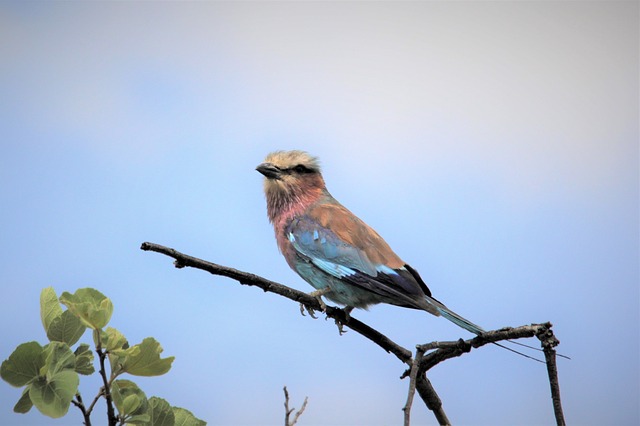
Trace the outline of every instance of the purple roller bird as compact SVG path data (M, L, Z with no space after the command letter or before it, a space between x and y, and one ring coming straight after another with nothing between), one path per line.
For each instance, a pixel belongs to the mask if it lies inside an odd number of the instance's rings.
M447 308L444 304L433 298L430 291L418 273L395 253L380 235L331 196L325 185L317 158L303 151L274 151L255 169L265 176L264 185L269 220L273 224L278 246L290 267L317 290L314 294L321 295L348 308L366 308L371 305L385 303L426 311L436 316L443 316L457 325L475 334L482 334L484 330Z

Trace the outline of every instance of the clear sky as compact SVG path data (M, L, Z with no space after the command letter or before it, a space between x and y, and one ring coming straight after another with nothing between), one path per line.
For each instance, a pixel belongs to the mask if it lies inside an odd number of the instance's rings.
M639 424L639 367L638 2L260 2L1 2L0 9L0 280L2 288L0 359L5 359L20 342L46 339L39 320L38 296L42 288L52 285L58 293L91 285L112 298L115 308L112 324L134 343L153 335L176 360L167 376L137 380L148 396L158 395L215 425L281 424L284 415L282 385L288 385L294 407L310 397L300 425L399 425L408 382L399 380L405 366L352 331L341 337L332 322L301 317L294 303L201 271L174 269L168 257L138 250L143 240L159 243L202 258L261 275L305 291L313 290L290 270L278 252L265 211L261 176L254 170L268 152L278 149L304 149L320 157L330 192L385 237L398 254L420 272L435 296L454 310L488 329L551 321L562 345L558 349L574 359L559 362L559 376L567 422L580 425ZM454 424L532 425L553 423L546 368L497 348L489 347L437 367L430 375ZM390 305L352 314L404 346L471 336L444 319ZM0 383L0 424L62 425L82 423L77 408L62 420L50 420L34 410L25 416L11 413L20 391ZM434 417L418 402L413 411L414 424L435 424ZM97 389L97 382L83 381L85 399ZM93 419L103 425L102 408Z

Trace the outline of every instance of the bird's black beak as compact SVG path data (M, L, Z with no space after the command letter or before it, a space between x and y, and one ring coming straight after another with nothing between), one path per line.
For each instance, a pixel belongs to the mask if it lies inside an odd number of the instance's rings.
M281 177L282 172L279 168L274 165L270 163L262 163L256 167L256 170L267 178L270 179L274 179L278 180L282 178Z

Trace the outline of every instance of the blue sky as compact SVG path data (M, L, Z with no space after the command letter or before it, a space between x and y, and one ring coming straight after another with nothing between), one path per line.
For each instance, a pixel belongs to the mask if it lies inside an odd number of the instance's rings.
M300 425L400 424L408 382L398 380L404 365L353 332L340 337L333 323L300 316L297 304L196 270L175 270L167 257L138 250L142 241L160 243L201 258L261 275L305 291L313 290L291 271L279 254L266 215L260 175L253 170L270 150L304 149L320 157L330 192L384 236L397 253L421 273L436 298L486 329L552 321L563 352L574 359L558 363L566 419L572 424L639 424L639 365L638 2L329 2L325 3L253 2L4 2L0 4L0 222L0 278L4 297L0 358L5 359L22 341L46 339L39 320L38 294L49 285L59 293L91 285L114 300L112 324L134 343L153 335L176 360L167 376L137 380L145 392L189 409L213 425L282 424L282 385L287 385L297 408L306 395L310 401ZM532 425L553 423L545 367L493 347L436 367L430 376L455 424ZM470 336L446 320L388 305L353 314L409 349L420 343ZM49 420L35 411L23 416L11 412L20 390L0 384L0 424L81 424L77 409L61 420ZM435 424L432 415L418 402L413 411L414 424ZM97 389L97 382L80 383L85 399Z

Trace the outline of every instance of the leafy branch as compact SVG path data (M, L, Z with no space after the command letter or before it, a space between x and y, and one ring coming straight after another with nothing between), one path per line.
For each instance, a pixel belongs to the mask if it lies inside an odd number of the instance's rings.
M89 288L78 289L74 294L63 292L59 299L52 287L42 289L40 298L41 318L49 343L43 346L34 341L19 345L0 367L0 377L11 385L17 387L24 387L22 395L14 408L15 413L26 413L34 406L44 415L54 418L65 416L72 404L82 412L84 426L91 426L91 416L98 401L103 398L106 405L108 425L140 424L200 426L206 424L188 411L178 407L171 407L164 399L153 397L148 399L142 390L132 381L117 378L124 374L136 376L159 376L169 371L174 357L160 358L162 348L156 340L150 337L131 347L124 335L114 328L106 327L113 313L112 301L95 289ZM94 357L89 345L81 342L72 353L72 348L84 334L87 328L91 329L99 366L98 372L103 384L90 404L86 405L79 391L79 375L95 374ZM107 361L110 371L107 375ZM68 309L63 311L61 304Z
M335 320L339 327L346 326L365 337L389 353L393 354L408 367L401 378L409 377L410 381L407 401L404 407L404 425L410 425L410 413L414 396L416 391L427 407L435 416L439 424L446 425L450 423L437 393L425 373L440 363L452 358L461 356L487 344L503 341L511 341L522 338L536 337L540 340L545 356L552 396L554 414L558 425L565 425L561 403L557 372L555 347L560 343L553 334L551 323L533 324L519 327L488 331L472 339L449 342L433 342L417 346L415 359L412 352L394 342L386 336L355 318L344 310L333 306L326 306L324 312L326 316ZM175 259L174 265L178 268L191 267L203 270L215 275L228 277L244 285L256 286L266 292L274 293L299 303L310 313L324 310L318 299L308 294L256 275L210 262L184 254L174 249L152 243L146 242L141 245L142 250L160 253Z

